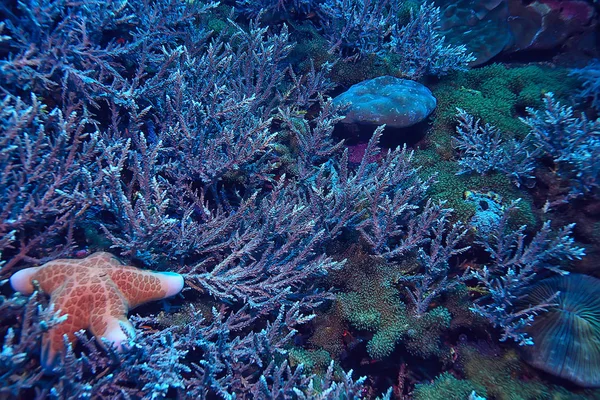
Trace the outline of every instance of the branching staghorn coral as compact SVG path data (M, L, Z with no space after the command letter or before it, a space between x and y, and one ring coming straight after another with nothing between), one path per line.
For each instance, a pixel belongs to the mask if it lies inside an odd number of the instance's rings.
M552 92L544 95L545 110L536 110L530 107L526 109L529 116L520 120L531 128L529 134L521 141L511 140L507 142L503 141L499 130L488 124L482 125L464 110L458 109L458 125L456 129L458 136L454 138L454 146L460 154L459 164L462 168L458 174L473 172L484 174L493 171L503 172L518 186L523 183L533 184L533 172L538 160L544 157L553 161L557 168L557 175L566 180L570 184L571 190L567 198L583 195L595 195L600 182L600 120L588 120L585 114L577 117L572 107L564 106L555 100Z
M383 54L390 34L395 26L397 18L396 14L398 7L396 2L388 0L379 1L367 0L328 0L319 6L318 12L321 17L324 33L331 46L328 52L357 57L369 54Z
M42 333L63 322L67 317L59 315L59 311L43 305L40 293L36 291L29 298L16 294L8 298L0 295L0 319L3 339L2 350L0 354L0 395L16 398L23 392L38 385L43 377L43 373L39 365L30 355L40 351Z
M262 0L258 1L246 0L236 0L236 10L238 10L244 14L253 18L265 14L268 16L277 16L281 14L304 14L309 12L314 9L318 2L314 0Z
M122 399L135 398L167 398L176 394L179 398L202 399L217 395L227 399L236 395L264 398L271 396L319 398L340 398L351 399L353 394L362 392L365 378L353 380L351 371L344 375L341 380L334 380L332 363L326 377L322 378L305 373L302 364L292 370L285 359L287 348L295 333L294 327L307 323L314 315L301 313L299 303L279 309L275 319L259 330L249 329L260 315L251 317L245 308L233 313L226 309L213 309L211 318L205 318L191 306L187 311L192 323L181 326L175 325L159 330L150 329L156 323L153 317L132 317L133 323L142 332L118 350L106 343L102 344L79 333L85 353L76 352L66 339L62 363L55 368L53 375L42 375L38 362L29 356L39 350L41 332L65 320L56 311L42 307L38 293L34 293L28 300L18 296L0 299L3 326L12 317L22 315L22 321L18 327L8 327L0 356L0 393L14 398L36 389L39 395L58 399L90 397ZM191 352L202 352L202 362L190 363L186 356ZM317 393L313 385L317 382L321 384Z
M445 292L453 289L460 282L448 276L450 267L449 262L451 258L468 250L469 246L459 247L468 231L458 222L448 231L446 217L444 215L441 222L433 228L433 237L427 245L418 249L418 258L423 271L412 275L403 275L399 277L399 281L407 284L405 291L413 307L414 313L419 316L424 314L428 311L433 300ZM428 251L424 251L423 247L427 247Z
M547 93L544 97L545 110L535 110L531 108L527 109L529 116L521 120L531 128L532 134L535 138L534 143L539 149L542 155L551 158L557 165L559 175L571 183L571 194L578 195L594 193L600 185L600 119L594 120L588 120L585 114L577 118L572 107L565 106L555 100L552 93Z
M522 329L530 324L538 313L546 311L552 305L556 295L539 304L533 304L524 309L519 309L516 304L528 291L537 277L546 271L562 274L569 274L561 267L560 262L579 259L585 254L584 249L576 245L571 235L574 224L568 225L557 231L552 231L550 221L545 222L542 227L533 237L529 243L526 242L525 225L513 231L509 226L509 216L517 206L515 202L504 209L504 212L491 231L485 232L485 237L480 237L478 242L491 257L491 262L480 270L469 270L466 279L476 279L488 293L475 303L472 311L488 319L496 326L502 329L501 342L511 338L520 345L533 345L532 339Z
M418 79L425 75L431 75L438 76L445 75L454 70L466 70L471 62L477 59L468 52L465 45L454 46L445 42L445 38L440 31L440 8L429 2L424 2L415 14L411 8L411 19L404 27L397 24L392 28L390 44L390 51L399 57L399 69L401 73L411 79Z
M453 146L461 153L458 163L461 167L459 174L475 172L481 174L486 174L493 171L503 172L519 187L523 182L530 182L534 179L533 172L535 165L535 158L540 154L532 145L532 138L528 135L521 143L513 139L507 142L502 140L502 133L495 127L489 124L483 125L462 109L457 109L458 124L456 128L457 136L453 138Z
M570 74L576 76L583 81L583 90L581 90L580 96L584 99L591 98L591 103L594 108L600 109L600 60L596 59L591 61L591 62L583 68L573 69Z
M188 45L205 39L207 32L197 26L199 19L210 9L216 6L217 2L204 3L197 1L186 4L176 0L144 1L87 1L84 5L63 0L27 0L10 7L8 3L0 6L0 16L4 21L3 39L9 50L8 56L0 61L0 72L5 88L20 96L23 91L32 91L40 95L55 97L58 93L65 99L77 94L94 106L109 98L127 108L135 108L136 102L145 96L150 96L151 90L162 85L165 70L170 64L170 53L180 45ZM147 74L151 70L157 72L153 77Z
M7 94L1 102L0 121L0 202L3 206L0 211L0 254L10 257L4 265L0 266L0 277L6 277L9 270L21 261L46 260L58 256L72 245L73 225L93 203L95 187L99 182L93 163L99 152L97 145L99 133L94 126L95 122L86 109L77 104L64 111L56 108L49 110L33 94L26 100ZM54 250L45 254L38 250L46 245L63 234L67 240L55 242ZM32 229L37 234L28 235Z

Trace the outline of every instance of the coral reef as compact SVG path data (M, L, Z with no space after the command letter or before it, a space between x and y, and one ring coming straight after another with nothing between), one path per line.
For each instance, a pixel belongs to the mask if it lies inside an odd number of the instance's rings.
M440 8L431 3L423 3L417 12L411 14L410 21L392 34L391 45L392 52L398 55L398 66L403 75L413 79L417 79L425 75L441 76L457 70L466 70L468 65L476 59L463 44L454 45L445 41L445 37L440 31Z
M511 350L504 352L497 348L492 348L484 344L478 343L472 345L460 347L458 364L465 377L472 385L483 386L488 396L507 400L512 398L531 399L564 399L581 400L598 397L598 391L588 390L579 392L574 390L572 391L551 382L547 383L538 378L531 375L533 371L520 363L518 354Z
M583 81L583 89L580 94L583 99L591 98L591 105L597 109L600 109L600 61L594 60L588 65L582 68L574 69L570 73L576 76Z
M484 387L478 384L475 384L467 380L459 380L447 371L436 378L432 383L426 384L416 384L413 392L415 400L435 400L450 399L457 400L470 399L473 392L477 394L485 397L487 393Z
M484 67L463 72L455 72L443 78L436 84L430 87L439 104L433 114L433 124L431 130L432 145L441 153L452 151L451 138L455 132L457 107L472 115L475 119L479 119L499 129L503 134L503 140L522 139L528 134L527 126L519 119L526 107L543 107L543 93L552 92L558 100L566 99L579 86L576 78L570 77L567 69L542 65L510 66L502 64L492 64Z
M544 96L545 111L539 111L532 108L527 109L529 116L521 120L530 127L535 140L534 145L540 149L542 154L553 159L557 167L559 176L570 181L571 194L576 196L596 191L600 181L600 119L595 120L588 120L585 114L577 118L572 107L565 106L556 100L551 92Z
M514 140L503 143L501 132L496 128L488 124L480 125L480 121L476 120L462 109L458 109L458 116L457 135L453 144L460 154L459 164L461 168L459 174L474 172L481 174L486 174L491 171L501 172L508 176L518 187L523 182L533 179L535 150L528 151L532 146L527 144L527 136L522 144Z
M551 287L538 296L538 280L582 272L597 276L599 144L595 86L597 8L581 1L456 0L452 2L347 0L189 0L25 0L0 4L0 398L229 399L285 399L536 398L594 396L596 392L545 382L551 378L523 362L536 347L536 328L560 313L562 288ZM369 96L389 95L381 116L367 109L368 129L347 123L354 111L338 94L369 85ZM555 353L554 365L567 365L571 352ZM580 290L581 307L596 295ZM405 94L419 87L425 103ZM160 300L136 308L137 315L127 315L130 309L150 299ZM380 83L402 83L404 90Z

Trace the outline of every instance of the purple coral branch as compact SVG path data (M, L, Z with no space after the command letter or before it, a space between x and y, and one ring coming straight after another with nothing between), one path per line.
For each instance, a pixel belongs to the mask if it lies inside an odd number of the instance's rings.
M583 248L576 246L571 234L574 224L568 225L557 231L552 231L550 221L545 222L527 245L524 226L514 231L509 228L509 215L518 207L515 202L508 207L492 229L478 242L492 258L492 262L481 270L469 270L466 279L475 279L482 284L488 294L477 301L471 310L487 318L495 325L503 329L503 340L511 338L521 345L532 345L533 341L522 329L530 324L537 313L544 311L552 304L555 296L537 305L532 305L520 310L516 302L526 294L535 278L541 273L548 271L565 275L569 273L560 266L560 262L581 258L585 253Z

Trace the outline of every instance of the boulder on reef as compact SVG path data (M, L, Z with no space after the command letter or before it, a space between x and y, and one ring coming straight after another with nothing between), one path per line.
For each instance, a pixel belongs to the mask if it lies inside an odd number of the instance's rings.
M406 79L402 79L391 76L383 76L377 78L364 81L352 86L345 92L336 97L333 101L335 105L347 104L348 108L345 113L345 118L340 122L348 124L379 125L385 124L389 127L396 128L402 128L414 125L424 120L436 107L436 100L429 89L420 83Z

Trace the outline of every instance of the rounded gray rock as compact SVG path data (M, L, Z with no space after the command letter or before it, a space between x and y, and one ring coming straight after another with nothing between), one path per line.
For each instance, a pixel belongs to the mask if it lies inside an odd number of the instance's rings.
M369 124L380 125L385 124L389 127L402 128L416 124L424 120L436 107L436 100L429 89L423 85L415 81L388 76L382 76L353 85L345 92L333 99L335 105L348 104L350 108L345 112L345 117L341 122L351 124Z

